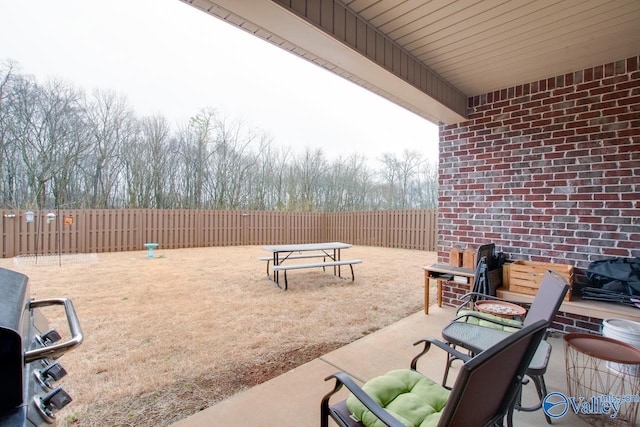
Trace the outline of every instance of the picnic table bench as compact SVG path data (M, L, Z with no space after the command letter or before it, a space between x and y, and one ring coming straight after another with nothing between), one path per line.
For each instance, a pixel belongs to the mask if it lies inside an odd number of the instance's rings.
M289 270L311 268L317 268L322 267L324 271L325 267L336 266L349 265L351 270L352 280L353 282L355 279L353 267L353 264L357 264L362 263L362 260L356 259L350 260L342 260L332 261L334 260L312 263L295 264L291 264L277 265L273 266L273 271L284 271L285 286L284 289L288 289L287 271Z
M269 261L273 262L272 270L273 280L280 288L279 277L280 270L284 272L285 283L284 290L288 289L287 271L296 269L315 268L321 267L326 271L326 267L333 267L335 276L341 277L340 271L340 267L346 265L350 266L353 282L354 278L353 265L363 262L357 259L345 260L341 260L341 249L351 248L351 244L336 242L329 242L327 243L317 243L265 246L263 246L263 249L272 253L272 257L260 257L259 260L263 261L267 261L267 274L269 277ZM297 263L283 263L286 261L296 259L304 259L306 258L322 258L322 262Z
M284 261L290 259L296 259L319 258L323 258L325 261L327 256L325 253L300 253L295 255L291 254L287 256L279 257L278 264L280 264ZM258 260L261 261L267 261L267 267L266 271L268 276L270 276L269 269L269 263L274 259L271 255L266 257L259 257Z

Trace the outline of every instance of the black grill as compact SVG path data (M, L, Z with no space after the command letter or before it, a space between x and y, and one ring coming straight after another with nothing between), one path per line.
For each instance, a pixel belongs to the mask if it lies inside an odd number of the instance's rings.
M70 403L72 399L61 386L57 385L58 381L67 374L57 359L65 353L82 343L83 335L72 302L65 298L38 300L30 299L28 277L22 274L0 268L0 427L52 425L56 422L55 412ZM59 333L53 329L48 329L48 322L39 308L54 305L64 308L70 331L71 338L63 342Z

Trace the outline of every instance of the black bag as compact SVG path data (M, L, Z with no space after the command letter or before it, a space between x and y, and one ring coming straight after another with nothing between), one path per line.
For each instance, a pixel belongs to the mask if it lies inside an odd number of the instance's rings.
M612 258L592 262L587 269L586 274L590 287L635 296L640 296L640 257L634 258Z

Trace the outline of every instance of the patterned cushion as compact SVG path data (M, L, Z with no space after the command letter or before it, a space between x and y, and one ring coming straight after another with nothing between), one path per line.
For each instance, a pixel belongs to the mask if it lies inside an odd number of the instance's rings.
M375 401L408 427L427 427L436 426L450 393L450 391L415 371L407 369L391 371L385 375L375 378L366 383L362 388ZM361 421L366 427L381 427L385 425L380 421L363 405L352 395L347 400L347 406L355 418Z
M477 311L467 310L459 310L456 317L464 316L466 314L473 314L469 316L463 317L458 321L475 324L486 327L503 330L507 332L514 332L520 329L507 326L500 325L490 321L484 321L483 319L491 319L503 323L516 326L522 326L522 322L518 320L499 317L494 315Z

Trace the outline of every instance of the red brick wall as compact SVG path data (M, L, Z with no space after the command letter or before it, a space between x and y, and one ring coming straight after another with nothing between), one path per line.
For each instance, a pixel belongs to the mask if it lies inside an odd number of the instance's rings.
M565 332L600 333L602 332L602 319L577 315L564 313L561 312L557 315L552 324L551 328L558 331Z
M439 201L438 252L440 262L448 262L448 251L452 245L475 248L484 243L495 242L498 251L504 252L512 259L575 264L580 282L580 274L592 260L613 256L640 257L640 56L600 66L469 98L469 121L440 127Z

